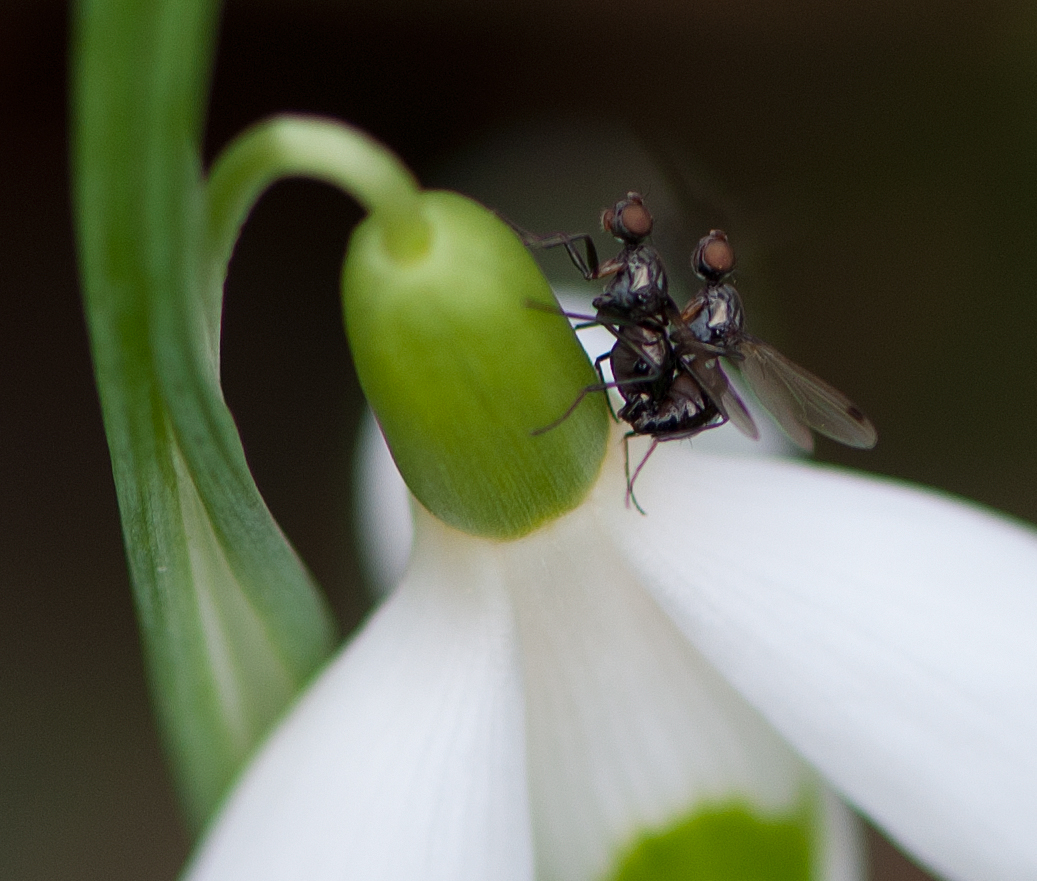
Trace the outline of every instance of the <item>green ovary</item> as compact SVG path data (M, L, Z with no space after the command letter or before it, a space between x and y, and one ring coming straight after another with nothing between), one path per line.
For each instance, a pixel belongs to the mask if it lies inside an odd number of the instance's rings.
M525 248L507 226L485 208L457 194L433 191L421 194L419 206L432 232L426 252L404 263L392 256L384 245L384 232L377 211L356 229L342 275L346 325L360 380L404 478L417 499L445 522L471 534L502 538L518 537L579 504L593 483L603 458L608 431L608 415L601 395L588 395L569 418L545 433L533 433L555 421L596 377L566 319L530 305L557 306L548 285Z

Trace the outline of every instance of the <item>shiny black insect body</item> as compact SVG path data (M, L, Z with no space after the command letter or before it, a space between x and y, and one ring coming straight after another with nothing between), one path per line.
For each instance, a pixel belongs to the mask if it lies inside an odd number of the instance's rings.
M537 432L550 430L570 415L586 394L615 387L625 401L616 416L631 426L624 438L628 497L640 509L632 492L636 477L659 442L693 437L704 430L724 424L728 417L724 407L727 397L719 391L719 383L728 384L715 362L720 349L688 339L679 355L668 332L672 321L680 320L680 311L669 295L665 269L657 250L644 242L652 229L652 219L639 194L629 192L626 198L602 214L602 227L622 242L623 250L614 258L600 264L592 242L587 235L570 236L562 234L539 237L518 230L527 246L539 248L563 246L586 280L609 278L602 294L594 299L595 316L563 313L584 323L577 327L604 326L616 339L611 351L596 358L595 365L602 383L585 388L562 417ZM628 445L631 436L648 435L654 442L631 475ZM607 382L600 364L608 357L613 380ZM702 378L714 386L712 394L702 384ZM577 247L583 241L586 255Z
M627 496L641 510L633 495L633 483L659 442L688 438L730 421L746 436L758 440L759 430L717 359L724 357L737 367L762 404L794 442L808 450L813 448L812 430L852 447L871 448L878 438L873 425L848 398L746 331L740 294L730 281L735 262L733 250L724 232L715 229L701 239L692 256L692 267L706 284L682 311L669 296L665 269L657 250L644 243L652 228L652 219L639 194L632 193L602 214L602 226L624 244L618 256L600 264L591 238L584 234L537 237L518 230L527 246L538 248L563 246L586 280L610 278L602 294L593 300L595 316L562 313L584 322L580 327L602 325L617 339L611 350L594 361L602 383L585 388L562 417L540 431L550 430L569 416L587 393L615 387L626 402L616 415L631 426L623 441L639 434L652 437L652 445L631 476L627 451ZM608 357L614 381L606 381L600 364Z
M733 361L762 405L795 443L808 451L813 448L812 430L851 447L872 448L877 440L877 432L868 418L842 393L787 358L771 346L747 332L740 294L729 281L735 262L734 253L725 232L714 230L700 240L692 256L692 267L706 284L671 323L668 334L682 364L689 357L688 370L700 357L701 345L717 348ZM755 431L732 415L732 421L745 433L755 437Z
M624 437L624 449L628 499L644 514L633 493L634 482L659 442L692 438L707 429L723 425L727 418L694 376L681 368L679 359L665 331L645 330L639 349L633 350L628 343L632 335L614 345L609 355L614 384L626 402L616 415L631 427ZM650 436L653 440L648 450L631 474L629 460L629 438L639 435ZM646 389L638 382L648 364L658 374L655 382Z

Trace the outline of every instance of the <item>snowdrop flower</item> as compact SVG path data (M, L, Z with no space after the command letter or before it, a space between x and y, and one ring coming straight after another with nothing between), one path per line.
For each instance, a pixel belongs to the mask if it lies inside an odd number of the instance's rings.
M625 507L622 453L615 432L603 464L582 502L530 529L489 536L458 530L413 501L414 547L403 581L297 704L248 768L199 850L187 878L572 879L667 877L665 865L725 863L736 877L854 879L863 871L856 821L842 800L863 811L918 859L951 880L1022 879L1037 876L1037 640L1037 535L1003 517L930 492L789 460L710 453L663 444L639 478L638 495L648 517ZM416 434L409 454L393 454L405 471L438 462ZM463 436L444 455L468 455Z
M414 500L415 547L403 582L307 690L240 776L195 856L190 879L566 879L672 877L672 869L708 867L722 877L854 879L861 871L853 822L842 798L864 811L921 859L954 880L1037 877L1037 674L1037 542L1032 531L941 496L802 464L661 449L637 487L648 518L626 508L621 464L601 396L588 396L562 425L534 438L594 377L569 327L527 304L553 302L545 281L519 241L490 212L457 194L423 191L393 156L358 131L314 119L276 119L236 138L202 180L200 138L211 4L147 4L129 16L120 4L83 4L79 11L74 162L87 309L131 564L166 734L201 819L274 711L321 659L331 633L319 595L261 502L219 387L219 290L237 232L259 193L278 176L303 174L340 185L371 212L352 240L343 283L347 329L362 385Z

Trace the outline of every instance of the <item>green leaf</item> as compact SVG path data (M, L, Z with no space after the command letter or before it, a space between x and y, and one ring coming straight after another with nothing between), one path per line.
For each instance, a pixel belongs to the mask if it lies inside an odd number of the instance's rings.
M233 420L222 399L218 377L220 278L214 278L205 243L206 221L200 142L218 8L206 0L82 0L76 5L73 71L73 161L75 209L82 278L96 374L111 453L129 564L157 709L187 813L196 827L206 819L259 739L332 649L333 625L315 585L270 516L250 476Z
M806 810L789 816L773 818L762 817L744 804L734 803L706 807L666 830L645 835L632 846L609 881L810 881L815 863L812 847L812 815Z

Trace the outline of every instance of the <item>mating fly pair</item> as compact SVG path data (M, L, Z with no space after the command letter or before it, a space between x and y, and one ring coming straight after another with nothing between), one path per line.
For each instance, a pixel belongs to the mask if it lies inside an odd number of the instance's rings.
M760 437L755 423L717 360L723 356L734 362L761 403L797 445L809 450L813 445L811 429L852 447L871 448L878 439L873 425L847 397L745 331L741 298L729 280L735 262L733 250L724 232L715 229L701 239L692 256L692 268L706 284L682 310L670 297L665 270L657 250L645 243L654 222L640 195L632 192L601 215L602 228L624 244L621 253L601 264L589 234L536 236L517 229L528 248L563 247L586 280L610 278L601 295L592 300L596 315L561 314L585 322L576 328L601 325L616 338L612 349L594 360L601 383L584 389L566 412L536 433L550 430L566 419L587 394L616 387L625 403L616 415L631 426L624 438L628 497L641 510L632 492L635 479L659 442L689 438L729 421L752 440ZM628 440L635 435L651 436L652 444L631 476L629 466ZM608 358L613 381L606 380L601 364Z

